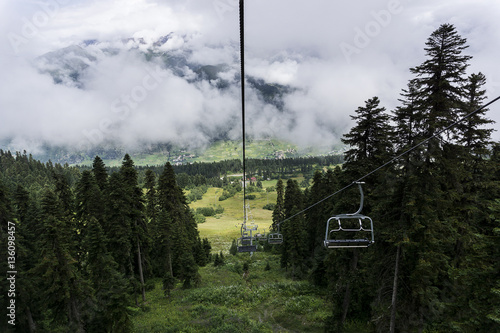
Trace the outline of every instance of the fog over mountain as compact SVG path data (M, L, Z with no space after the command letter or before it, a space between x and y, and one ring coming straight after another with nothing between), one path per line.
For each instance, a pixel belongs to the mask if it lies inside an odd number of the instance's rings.
M0 47L0 71L3 75L0 93L0 142L3 147L37 152L48 144L82 151L94 146L113 145L134 149L146 144L168 142L188 146L202 146L218 139L241 139L241 104L239 62L238 0L205 0L176 1L172 0L78 1L49 0L42 2L2 0L0 4L0 35L4 37ZM362 1L342 4L332 1L270 1L246 1L246 9L247 133L254 138L274 137L290 141L303 146L336 144L352 124L349 115L366 100L376 95L389 110L397 105L400 92L411 77L408 69L423 62L425 42L430 34L442 23L452 23L469 44L468 54L473 56L469 72L483 72L488 80L488 95L493 98L500 94L500 77L497 61L500 44L499 2L492 0L441 1L439 5L432 1ZM499 107L494 105L488 115L499 122Z

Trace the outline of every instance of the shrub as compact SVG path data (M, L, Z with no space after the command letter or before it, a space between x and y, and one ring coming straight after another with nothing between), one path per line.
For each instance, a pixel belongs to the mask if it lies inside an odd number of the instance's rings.
M223 192L221 196L219 197L219 201L222 201L227 199L233 196L238 192L242 190L242 188L240 184L239 183L235 183L235 184L228 185L223 188Z
M196 223L199 224L206 222L206 217L204 215L200 214L194 214L194 218Z
M270 210L271 210L271 211L275 209L275 204L271 203L265 205L264 204L263 209Z
M215 214L222 214L224 212L224 208L220 205L218 205L215 209Z
M210 216L214 216L215 215L215 211L214 208L210 207L198 207L200 208L196 208L196 214L200 214L206 217Z
M237 248L236 241L233 239L229 252L231 254L234 256L237 254Z
M188 203L195 202L193 201L201 200L203 196L207 191L208 190L208 186L204 185L200 186L198 186L191 189L189 194L187 194L186 199Z

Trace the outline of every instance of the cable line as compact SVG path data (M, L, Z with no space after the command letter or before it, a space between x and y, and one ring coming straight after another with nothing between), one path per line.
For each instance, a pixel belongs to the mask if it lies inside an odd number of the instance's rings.
M380 170L407 154L434 138L440 135L444 132L450 129L471 116L480 111L499 100L500 96L497 97L481 107L460 118L445 128L439 131L433 135L420 142L412 147L396 156L387 162L364 175L358 179L347 185L341 189L333 193L311 205L301 211L286 219L278 223L278 225L291 219L305 212L330 198L340 193L361 181L371 175Z
M254 237L253 232L257 231L258 227L252 221L247 225L249 218L249 206L246 205L246 140L245 127L245 70L244 63L245 65L244 50L244 0L239 0L239 18L240 40L240 55L241 79L240 77L241 85L241 101L242 123L242 151L243 183L243 221L241 225L241 236L237 241L237 248L238 252L249 252L251 256L257 250L257 246L254 242Z
M243 178L243 218L245 223L247 214L246 209L245 201L246 195L246 156L245 152L246 148L245 131L245 86L244 47L244 0L240 0L239 5L239 17L240 39L240 58L241 92L241 96L242 128L242 156Z

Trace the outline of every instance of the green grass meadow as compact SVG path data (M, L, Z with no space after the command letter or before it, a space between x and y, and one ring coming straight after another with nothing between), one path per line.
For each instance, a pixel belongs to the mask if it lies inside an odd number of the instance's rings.
M241 224L243 221L243 192L238 192L234 197L221 201L218 200L223 190L219 188L209 188L207 192L203 195L203 199L190 204L190 207L195 209L201 207L212 207L220 205L224 208L224 213L213 217L207 217L205 223L198 224L198 229L202 238L208 238L212 245L212 253L218 253L222 250L224 254L228 253L233 239L240 237L241 229ZM264 191L260 192L246 193L257 196L254 200L245 200L249 207L249 220L253 220L258 227L258 232L267 233L272 222L272 211L263 209L266 203L276 203L276 192L268 192ZM263 187L271 186L263 182Z

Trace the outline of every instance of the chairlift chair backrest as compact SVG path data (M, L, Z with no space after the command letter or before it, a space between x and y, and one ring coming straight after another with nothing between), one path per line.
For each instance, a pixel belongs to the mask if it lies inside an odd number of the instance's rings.
M268 243L271 244L282 244L283 242L283 236L282 234L278 232L279 233L270 233L268 237Z

